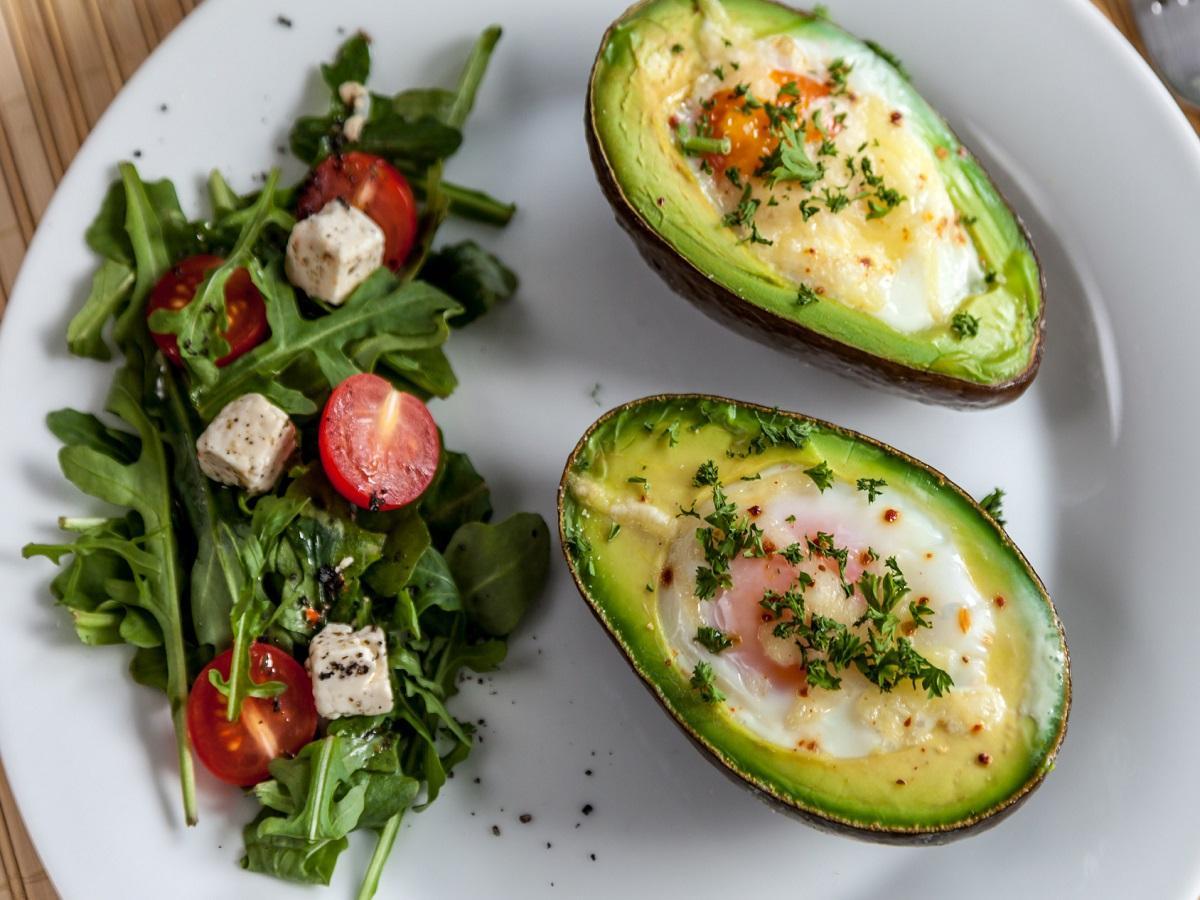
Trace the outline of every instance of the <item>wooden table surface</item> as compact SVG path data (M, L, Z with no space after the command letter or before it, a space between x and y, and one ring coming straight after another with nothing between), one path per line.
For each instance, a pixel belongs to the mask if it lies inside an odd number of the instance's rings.
M158 44L200 0L0 0L0 311L1 315L29 240L57 184L83 140L121 86ZM51 900L58 897L25 830L4 775L0 772L0 900ZM1092 0L1139 49L1143 49L1125 0ZM1190 114L1191 121L1200 132L1200 115Z

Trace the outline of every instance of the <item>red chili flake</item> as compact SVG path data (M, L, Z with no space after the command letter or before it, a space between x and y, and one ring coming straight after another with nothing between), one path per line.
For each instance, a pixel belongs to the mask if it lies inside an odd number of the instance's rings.
M902 120L903 116L900 111L893 111L890 115L890 120L891 124L895 125L899 125Z
M994 599L995 606L999 608L1003 608L1006 604L1006 599L1001 595L997 595Z
M660 581L663 586L666 587L670 586L673 582L673 569L668 566L663 569L660 576Z
M760 516L762 512L762 507L756 504L749 507L747 511L751 518L756 518Z
M776 552L777 548L776 544L772 541L768 539L763 541L763 546L764 552L768 554L772 554Z
M910 727L912 723L912 717L910 716L905 719L903 723L904 727Z
M890 524L895 522L899 517L899 511L893 508L886 508L883 514L884 521Z
M982 723L975 723L971 729L972 733L978 733L982 731L983 727Z
M986 752L982 752L976 757L980 765L986 766L990 764L993 758Z
M906 785L906 781L903 779L896 779L895 784L899 786L903 786Z

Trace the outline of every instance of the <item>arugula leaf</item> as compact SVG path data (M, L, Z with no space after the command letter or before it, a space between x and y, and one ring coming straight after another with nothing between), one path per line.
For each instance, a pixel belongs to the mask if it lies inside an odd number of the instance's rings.
M420 221L415 251L411 253L403 274L407 278L413 277L423 266L430 253L434 236L450 209L450 200L442 186L444 161L440 160L429 166L420 188L425 197L426 207ZM492 25L482 33L471 50L454 91L454 99L446 113L445 123L453 128L461 130L474 104L476 95L493 51L501 36L501 28Z
M268 496L259 500L254 510L249 532L235 542L244 572L244 579L230 613L230 627L233 637L233 644L229 675L227 679L214 669L210 671L210 682L227 698L226 715L229 723L240 720L242 703L246 697L275 697L285 689L284 683L275 681L255 682L251 675L250 646L263 633L279 609L265 591L264 577L269 561L289 525L300 515L309 502L306 498ZM228 540L234 542L233 530L223 523L220 527L228 533Z
M274 223L290 225L290 215L284 223L279 223L275 192L279 175L278 169L273 169L254 204L248 211L248 217L239 234L236 242L223 263L206 275L191 302L178 310L158 309L150 316L149 325L153 332L177 334L178 347L190 375L204 385L212 385L219 377L216 361L229 353L230 345L223 335L229 326L225 297L225 285L237 269L256 263L252 253L268 226Z
M452 324L456 327L461 327L475 320L497 304L510 298L518 286L517 276L496 257L473 241L468 240L452 245L443 247L430 255L421 273L422 280L442 290L461 304L463 311L453 317Z
M401 284L387 268L378 269L354 291L343 306L314 320L301 317L291 288L276 270L269 275L252 263L251 274L264 296L271 335L265 342L220 370L215 383L192 385L191 398L204 419L211 419L226 403L246 393L260 391L288 413L306 415L314 413L319 409L312 399L281 383L278 378L292 365L310 354L330 388L360 371L346 350L350 343L374 334L387 333L407 339L414 349L442 343L445 319L459 310L459 305L440 291L420 282Z
M269 766L273 779L254 787L254 794L268 808L244 829L246 854L242 861L243 868L298 882L328 884L338 856L348 845L347 834L356 827L365 807L366 783L361 780L351 785L351 776L361 770L367 758L359 741L335 734L308 744L293 759L277 758Z
M249 537L249 524L239 511L230 490L216 486L200 469L195 448L201 429L184 395L180 379L172 367L163 367L161 415L165 436L172 446L176 489L196 544L195 556L191 573L189 595L192 623L197 641L217 651L229 645L232 637L230 618L233 605L246 586L246 573L239 554L240 543Z
M182 579L178 543L172 516L173 506L167 449L162 436L143 406L143 397L153 390L155 370L145 366L141 346L130 346L127 364L116 374L107 404L108 410L132 427L141 441L137 459L129 461L124 447L115 457L91 441L69 444L60 451L59 459L64 475L84 493L138 514L143 530L141 536L107 541L103 546L121 557L131 568L135 590L126 592L124 599L147 612L161 632L167 670L167 692L175 728L185 817L190 825L196 821L193 763L188 742L185 710L190 680L184 642L181 602ZM60 546L59 553L90 552L86 533L81 544ZM45 547L29 546L24 553L50 555Z
M67 331L67 342L70 352L78 356L107 360L111 358L111 352L103 337L103 328L127 303L135 281L133 270L123 262L106 258L94 276L90 292L83 306L70 322Z
M446 551L446 561L461 591L469 620L487 634L500 637L508 634L515 628L543 587L549 563L549 530L541 516L534 513L517 513L497 525L474 522L466 523L455 532Z

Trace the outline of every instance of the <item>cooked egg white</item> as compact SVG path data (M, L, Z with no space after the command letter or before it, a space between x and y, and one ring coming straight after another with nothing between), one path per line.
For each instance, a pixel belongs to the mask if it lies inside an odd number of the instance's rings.
M952 537L897 490L871 504L853 485L838 482L822 493L801 467L786 465L764 470L761 479L726 485L726 496L763 529L765 541L780 549L824 530L851 553L846 576L852 581L863 568L883 573L883 559L894 556L911 589L910 599L924 598L934 612L930 628L917 628L909 635L917 651L953 677L953 687L943 698L933 698L906 683L885 694L855 670L843 670L840 690L826 690L778 676L790 667L799 675L799 651L792 642L773 637L773 622L763 622L756 607L766 587L780 591L793 581L796 571L777 554L769 558L735 560L732 587L705 601L695 596L695 571L705 564L694 519L680 519L665 558L674 579L657 593L662 634L681 668L689 671L701 660L711 664L717 686L726 696L725 708L750 732L779 747L820 752L833 757L861 757L934 741L939 735L996 728L1008 711L1003 694L988 681L988 662L995 631L993 607L976 587ZM861 595L846 598L834 562L811 555L798 566L814 579L805 592L806 608L851 626L865 608ZM694 639L700 625L714 626L735 638L734 646L716 655L704 650ZM880 556L874 561L864 554L870 547Z
M794 73L825 84L831 62L840 57L851 67L843 94L815 99L803 114L809 118L819 108L824 129L842 115L840 130L830 136L838 154L818 156L819 143L811 133L805 147L810 159L823 161L827 174L808 191L795 182L779 182L771 189L759 178L753 179L754 196L761 201L754 220L759 236L771 244L753 243L751 248L781 274L827 297L875 317L902 333L914 333L948 322L964 299L984 289L983 272L976 251L945 188L934 153L918 133L907 108L888 98L887 81L896 77L886 64L869 52L846 56L812 41L782 34L758 40L744 31L727 46L723 35L739 33L729 22L707 26L700 45L706 56L706 69L672 110L677 121L696 123L704 117L702 105L720 91L748 85L751 96L774 101L780 86L771 73ZM833 213L819 200L825 189L852 197L869 188L845 166L848 158L859 160L865 154L886 185L906 198L884 216L868 219L869 206L860 199ZM695 173L711 203L724 215L736 209L743 192L720 172L706 171L702 158L692 157ZM802 201L820 210L806 220L800 209ZM772 194L777 205L767 204Z

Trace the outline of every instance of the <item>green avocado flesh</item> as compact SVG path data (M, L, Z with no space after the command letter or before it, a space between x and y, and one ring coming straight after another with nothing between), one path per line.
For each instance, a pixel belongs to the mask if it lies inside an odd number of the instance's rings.
M753 320L770 341L771 323L799 326L860 366L863 353L898 383L906 370L969 385L969 390L1010 388L1031 380L1040 357L1043 300L1041 272L1026 232L985 172L903 74L875 50L825 19L762 0L649 0L632 8L607 32L592 73L588 118L597 170L619 216L631 217L665 241L681 266L690 267L720 294L732 317ZM928 322L914 318L905 328L870 304L828 294L816 275L804 276L796 260L811 229L840 217L866 216L869 186L844 170L850 157L857 165L865 155L888 180L904 165L876 142L822 157L811 124L806 149L810 162L822 162L828 175L808 189L793 181L771 183L761 177L751 179L758 218L783 215L766 206L799 211L805 203L814 212L771 246L752 240L747 226L727 221L727 210L710 197L721 172L702 174L703 157L684 153L676 126L695 111L699 80L717 72L727 87L749 69L754 48L782 36L795 39L820 59L821 69L810 69L808 77L825 78L831 64L850 69L850 82L871 86L862 96L844 91L833 99L853 117L857 109L893 110L895 129L907 128L906 147L918 147L935 187L951 217L946 220L971 259L974 273L946 296ZM908 214L905 204L861 225L864 261L884 242L888 223ZM844 188L851 204L839 212L821 199L824 190ZM855 259L860 242L855 237L845 258ZM886 137L887 124L869 133ZM935 293L925 281L924 296ZM740 73L730 70L740 57Z
M1049 771L1064 734L1070 695L1068 654L1060 622L1039 579L1005 533L972 499L935 470L865 436L802 416L710 396L666 395L632 402L605 415L584 435L568 462L558 498L564 552L582 595L648 687L680 726L731 774L809 822L871 839L940 842L985 826L1022 800ZM899 745L861 752L828 752L788 732L763 733L768 715L738 695L727 664L753 636L728 631L734 647L715 653L672 624L674 602L702 612L735 593L737 584L706 599L678 561L689 546L699 547L704 520L681 515L683 509L712 514L714 487L697 484L697 473L708 460L717 466L720 482L744 523L759 515L769 539L781 520L769 507L787 490L801 520L819 508L835 545L852 533L876 535L877 563L868 563L860 541L851 556L884 572L882 560L895 555L917 591L929 590L930 619L954 640L974 626L983 644L985 690L1002 698L1003 713L988 720L987 728L921 724L974 694L952 657L965 651L912 642L961 678L938 700L905 680L885 692L851 670L842 671L844 685L834 690L810 686L788 690L819 703L860 691L861 703L905 704L922 723L904 723ZM964 595L927 589L934 547L979 602L973 622L958 604ZM710 663L723 700L708 702L692 682L695 659ZM910 547L879 523L897 519L934 541ZM770 541L755 559L735 559L732 565L773 565L785 552ZM823 490L808 472L825 462L832 480ZM858 479L883 480L873 501ZM902 626L908 618L908 595L896 610ZM738 504L750 491L759 498L752 507ZM929 734L908 741L918 725Z

